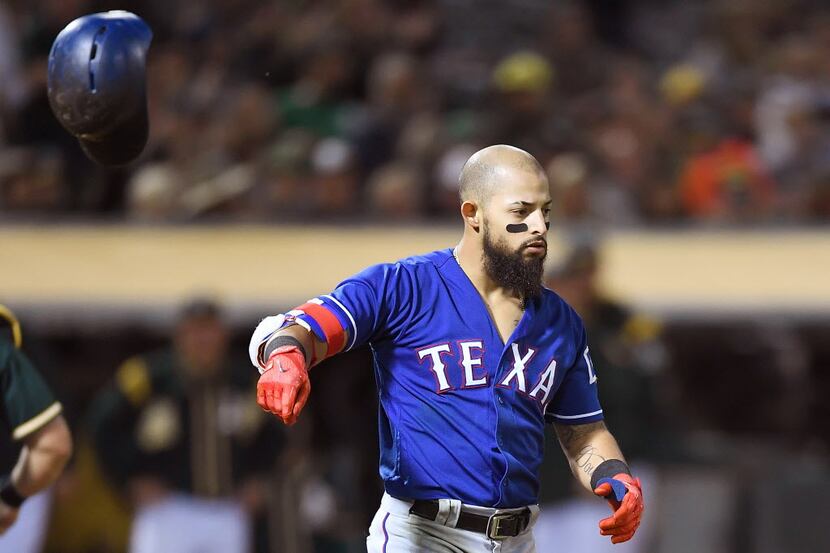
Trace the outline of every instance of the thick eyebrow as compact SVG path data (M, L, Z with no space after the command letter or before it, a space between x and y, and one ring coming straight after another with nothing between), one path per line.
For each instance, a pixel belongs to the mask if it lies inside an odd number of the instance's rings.
M514 201L507 205L510 206L531 206L535 204L533 202L521 201ZM552 204L552 200L548 200L542 204L544 206L548 206Z

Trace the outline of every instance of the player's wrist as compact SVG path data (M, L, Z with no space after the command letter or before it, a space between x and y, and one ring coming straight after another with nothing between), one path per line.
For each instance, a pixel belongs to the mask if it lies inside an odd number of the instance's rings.
M9 506L16 509L20 508L23 503L27 498L20 493L9 475L0 478L0 501Z
M308 368L309 364L308 355L305 348L301 342L292 336L286 335L277 335L266 342L263 347L261 357L265 365L274 354L289 351L296 349L302 355L304 368Z
M624 461L617 459L608 459L597 466L591 476L591 489L596 489L602 479L606 478L611 479L617 479L621 475L625 475L630 478L632 474L629 467Z

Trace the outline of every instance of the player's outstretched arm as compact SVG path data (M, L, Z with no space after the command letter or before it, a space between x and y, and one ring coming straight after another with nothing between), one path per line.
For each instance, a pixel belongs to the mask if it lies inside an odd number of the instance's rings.
M252 364L257 367L261 375L258 387L258 403L264 409L278 416L287 424L293 424L306 402L310 389L307 372L309 368L329 357L368 343L381 331L390 332L409 322L407 308L412 306L413 277L399 264L381 264L369 268L339 284L331 294L320 295L284 313L266 317L256 326L249 345L249 354Z
M299 325L292 325L275 332L267 339L256 346L256 351L251 354L255 356L261 372L257 387L257 401L261 408L272 413L282 419L285 424L290 425L295 423L310 394L310 383L307 371L320 360L326 357L327 344Z
M616 441L602 421L593 423L578 425L554 424L557 435L575 476L586 488L607 500L613 511L613 515L599 522L600 533L611 537L612 543L621 543L631 539L639 526L644 508L641 485L639 479L633 478Z
M0 486L0 533L4 532L16 519L18 510L24 499L44 490L58 478L72 453L72 438L65 420L59 415L43 427L24 439L24 444L10 478Z

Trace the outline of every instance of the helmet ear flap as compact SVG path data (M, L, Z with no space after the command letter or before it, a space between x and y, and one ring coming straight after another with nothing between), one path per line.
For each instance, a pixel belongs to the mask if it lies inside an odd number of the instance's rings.
M84 152L92 159L100 164L108 166L118 166L127 164L139 156L145 147L149 133L149 123L146 110L138 110L133 117L125 122L110 133L101 137L91 138L79 138L79 142Z
M91 159L103 165L123 165L133 160L143 151L149 132L146 91L146 55L152 39L152 31L141 18L127 11L110 11L83 16L71 22L56 37L49 55L48 68L48 95L51 109L62 126L80 141L82 148Z

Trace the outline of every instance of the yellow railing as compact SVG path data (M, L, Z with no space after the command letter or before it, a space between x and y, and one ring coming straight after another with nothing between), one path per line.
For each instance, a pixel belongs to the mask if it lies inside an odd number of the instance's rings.
M51 302L97 304L174 302L195 292L215 293L231 304L288 305L330 290L342 279L369 265L456 244L461 232L459 227L363 227L359 228L286 226L154 227L30 227L0 226L0 301L47 305ZM708 309L830 309L830 232L816 231L756 232L682 232L620 232L607 234L601 243L603 284L616 296L645 307ZM564 249L554 229L551 240L551 259L555 262Z

